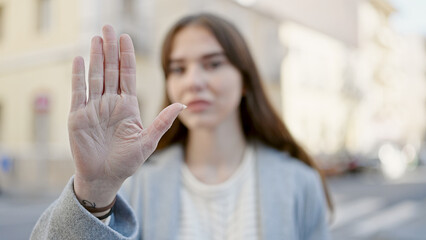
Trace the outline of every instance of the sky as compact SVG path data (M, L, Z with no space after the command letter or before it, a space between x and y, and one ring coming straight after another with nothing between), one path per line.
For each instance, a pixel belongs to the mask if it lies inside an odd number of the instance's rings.
M398 32L405 34L418 34L426 37L426 0L388 0L397 10L391 18L391 23Z

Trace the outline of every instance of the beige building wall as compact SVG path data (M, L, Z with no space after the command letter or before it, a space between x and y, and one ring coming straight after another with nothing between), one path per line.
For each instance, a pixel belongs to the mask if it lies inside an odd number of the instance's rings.
M0 172L0 187L12 189L37 189L60 190L74 171L68 142L67 121L70 98L70 72L73 57L80 55L84 57L87 69L89 59L90 37L100 35L102 25L111 24L118 33L128 33L133 38L137 54L137 87L143 123L147 127L159 111L163 101L164 81L159 63L161 42L167 29L181 16L202 11L216 13L234 22L246 38L262 74L269 97L296 137L313 154L331 155L342 149L353 151L368 151L378 140L370 136L377 128L371 121L374 111L383 107L376 105L378 93L386 93L391 101L398 102L397 97L407 99L406 103L397 106L410 106L410 115L396 111L397 115L404 116L404 126L395 136L407 142L416 142L424 124L424 107L412 103L424 101L424 56L418 58L413 66L399 61L405 57L423 49L417 39L400 38L390 31L387 12L392 11L384 0L362 0L355 6L351 0L347 5L339 5L348 15L335 15L340 24L327 26L327 20L320 20L322 15L312 14L296 20L299 4L311 1L288 2L287 7L293 10L292 14L278 11L283 6L270 1L259 1L250 6L241 5L241 1L227 0L178 0L174 1L158 0L79 0L75 1L57 0L0 0L3 18L1 22L0 55L0 154L11 156L15 162L14 170L8 173ZM399 84L385 86L376 83L377 71L390 61L394 69L402 68L398 74L384 69L382 74L395 76L391 81ZM352 26L354 20L359 19L359 28L339 34L339 27L345 25ZM406 76L413 80L409 85L402 84ZM382 46L388 40L401 43ZM395 87L402 90L393 95ZM416 93L406 98L406 92ZM359 38L353 39L354 31ZM416 125L411 122L415 117Z
M1 173L0 186L9 183L10 189L24 185L28 188L43 188L50 182L49 177L55 173L49 174L50 170L48 162L69 159L67 127L67 117L70 93L69 70L78 37L79 25L79 17L75 13L78 7L74 1L58 0L54 1L30 0L1 0L0 5L2 11L0 49L0 103L1 107L0 126L0 152L2 156L7 155L14 159L13 171L8 173ZM48 103L44 107L43 113L37 113L35 106L35 100L40 97L48 99ZM72 170L72 164L65 164L68 169ZM51 5L42 5L47 3Z
M70 63L73 52L72 45L76 42L78 27L78 17L72 13L76 7L74 3L69 1L52 1L50 27L40 31L37 27L37 9L36 4L40 1L30 0L1 0L0 5L3 9L3 38L0 43L0 74L1 78L0 99L2 106L2 137L2 144L13 150L18 150L23 145L27 145L33 142L33 131L31 122L34 116L33 102L37 94L46 94L55 99L50 105L49 114L55 119L60 120L52 122L50 140L56 142L61 142L64 136L63 125L54 123L64 120L63 113L67 111L63 107L67 101L63 96L69 96L69 84L67 76L67 67ZM63 11L62 15L58 9L69 9L70 11Z
M351 130L351 138L347 145L353 150L357 149L367 153L375 153L380 146L386 143L392 143L401 148L405 145L412 145L418 152L426 125L424 101L426 97L426 79L425 72L426 68L424 39L419 36L404 36L399 34L392 29L388 20L395 10L385 1L374 0L360 3L360 47L356 54L358 63L356 81L363 95L356 112L358 120Z
M395 10L386 0L367 0L358 2L357 9L359 22L357 28L359 45L355 47L338 39L293 22L284 22L280 27L281 42L289 49L282 65L282 89L284 118L297 139L313 154L317 156L324 167L354 160L348 154L364 156L365 160L377 158L380 147L387 143L391 143L401 150L407 146L419 151L425 130L426 110L424 106L426 97L425 54L424 38L417 36L401 36L391 28L389 18Z
M338 151L343 145L348 112L348 100L343 91L346 81L350 80L346 74L350 67L348 60L349 56L349 49L345 44L329 36L291 22L286 22L281 25L280 30L281 41L289 50L282 64L282 88L284 119L293 134L312 154L332 154Z
M159 63L159 58L161 43L167 29L179 18L185 14L206 11L217 13L236 23L246 37L265 78L267 89L276 105L280 110L279 69L282 53L277 31L278 21L264 14L242 6L230 0L211 1L181 0L176 1L132 0L80 0L76 1L56 0L0 0L3 17L1 24L3 31L0 45L0 154L12 157L14 161L13 171L7 173L0 171L0 188L29 191L50 190L59 191L74 172L68 141L67 120L70 102L71 80L70 76L72 59L79 55L84 57L88 70L90 38L95 35L100 35L102 25L111 24L118 33L128 33L133 38L137 54L137 87L143 123L147 127L158 113L163 102L163 94L164 82Z
M251 2L253 7L265 11L279 19L286 21L290 21L304 26L308 28L332 37L339 41L352 46L356 46L358 42L357 35L358 16L356 9L360 0L320 0L300 0L296 1L290 0L266 0L258 1L236 0L242 2Z

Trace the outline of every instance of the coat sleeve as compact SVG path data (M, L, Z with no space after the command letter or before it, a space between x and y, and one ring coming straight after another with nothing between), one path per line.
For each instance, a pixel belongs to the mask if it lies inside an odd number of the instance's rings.
M319 175L316 171L312 170L306 174L303 188L303 194L301 202L302 211L300 211L301 215L299 219L300 220L299 225L302 229L299 229L299 233L302 233L300 239L305 240L329 240L330 238L329 230L327 222L326 211L326 204L325 197L321 182Z
M117 199L113 209L113 213L109 225L103 223L81 206L76 197L73 188L73 178L71 178L59 198L46 209L37 222L31 234L31 239L64 239L64 240L79 239L137 239L139 228L134 213L123 197L117 194Z

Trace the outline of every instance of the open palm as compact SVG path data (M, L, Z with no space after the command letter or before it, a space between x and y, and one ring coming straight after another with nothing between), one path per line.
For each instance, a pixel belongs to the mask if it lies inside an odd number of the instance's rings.
M69 116L69 135L71 148L76 167L75 182L76 195L82 195L95 189L107 189L111 190L109 198L116 192L126 178L132 175L137 169L154 151L160 138L167 130L183 108L182 104L173 104L162 111L149 128L144 129L141 122L136 92L136 68L134 48L130 38L127 34L120 37L120 48L118 46L116 37L112 26L103 26L103 38L97 36L92 39L90 56L89 79L89 97L86 101L86 88L84 62L81 57L75 57L73 64L72 91L71 110Z

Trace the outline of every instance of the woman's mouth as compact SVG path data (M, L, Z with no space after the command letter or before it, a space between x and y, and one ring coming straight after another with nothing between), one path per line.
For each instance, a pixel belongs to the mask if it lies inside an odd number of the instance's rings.
M209 106L210 108L211 103L209 101L203 100L193 100L195 101L191 101L187 104L187 110L191 111L192 112L200 112L205 111Z

